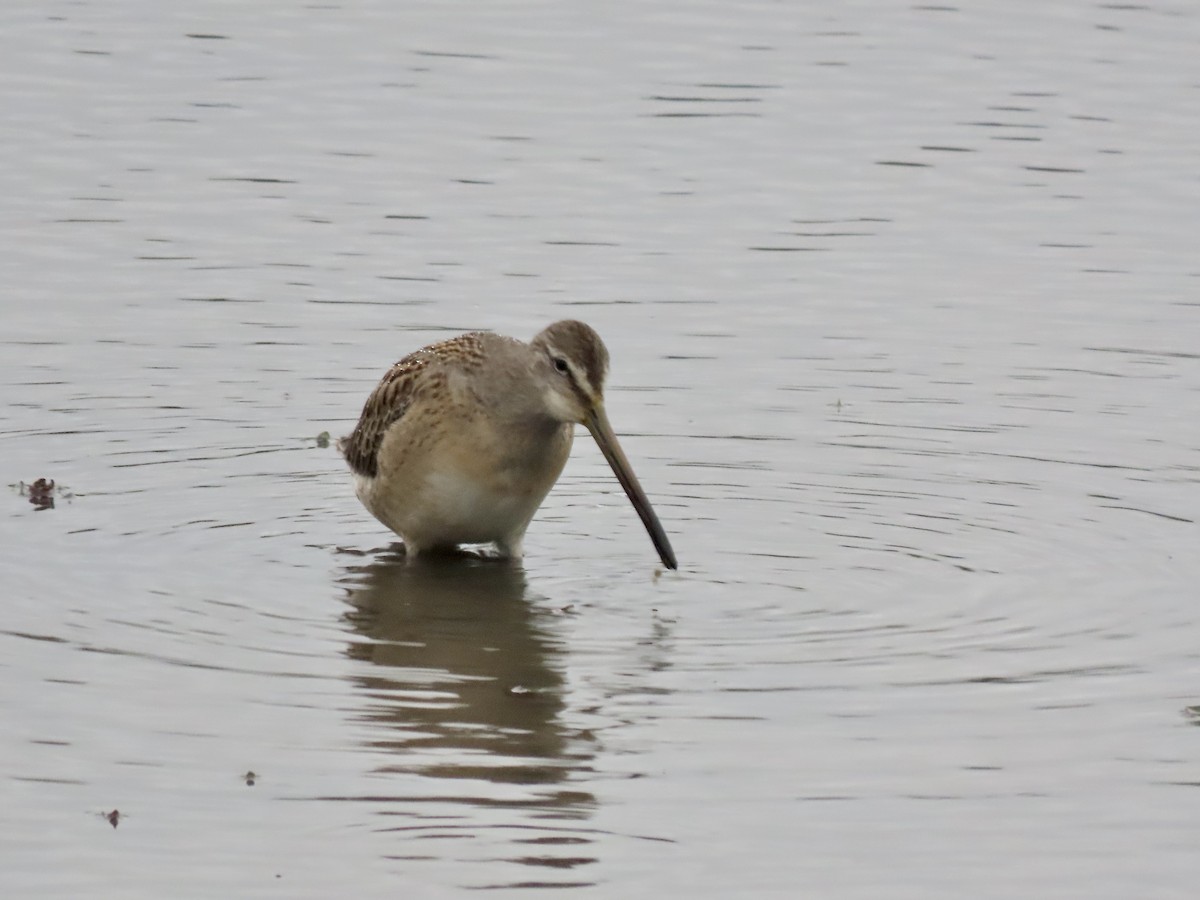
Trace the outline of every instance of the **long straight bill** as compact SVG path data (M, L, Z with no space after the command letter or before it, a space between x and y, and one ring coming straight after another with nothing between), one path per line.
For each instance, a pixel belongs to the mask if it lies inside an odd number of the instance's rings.
M673 570L677 569L676 557L666 534L618 441L601 405L591 411L585 423L645 526L664 566Z

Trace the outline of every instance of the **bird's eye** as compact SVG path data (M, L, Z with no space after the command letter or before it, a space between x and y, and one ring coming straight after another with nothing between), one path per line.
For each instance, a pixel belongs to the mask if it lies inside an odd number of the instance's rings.
M560 373L566 375L569 371L569 367L565 359L561 357L555 357L553 360L554 368Z

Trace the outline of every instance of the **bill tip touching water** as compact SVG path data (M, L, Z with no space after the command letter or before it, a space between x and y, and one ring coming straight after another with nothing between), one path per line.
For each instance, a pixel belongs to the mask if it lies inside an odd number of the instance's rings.
M416 350L391 367L368 397L356 427L338 444L354 476L356 493L365 508L403 539L408 555L456 549L461 544L494 544L501 556L520 558L525 531L568 459L576 423L587 426L645 526L664 566L677 569L675 553L606 416L603 391L610 356L598 333L582 322L565 320L551 324L527 343L488 332L471 332Z

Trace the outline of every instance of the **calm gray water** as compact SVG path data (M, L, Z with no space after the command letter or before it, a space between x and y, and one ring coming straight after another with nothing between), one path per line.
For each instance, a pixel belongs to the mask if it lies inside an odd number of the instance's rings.
M513 895L866 898L1192 898L1200 833L1200 732L1185 711L1200 703L1200 261L1200 9L1186 3L779 4L762 2L183 4L48 1L0 9L0 273L0 466L9 491L0 516L0 892L6 897L427 897L492 887ZM484 327L526 338L564 316L592 323L613 353L608 411L677 548L682 570L662 575L641 525L586 434L528 536L525 565L404 565L384 530L357 504L341 459L316 436L348 432L377 377L400 355L450 333ZM54 478L55 506L38 510L19 484Z

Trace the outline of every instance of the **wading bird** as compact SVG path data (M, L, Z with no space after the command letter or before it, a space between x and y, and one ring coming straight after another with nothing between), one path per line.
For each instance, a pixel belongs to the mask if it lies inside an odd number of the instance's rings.
M357 497L378 520L402 537L409 556L454 549L461 544L494 544L501 556L520 557L526 528L567 462L576 423L587 426L645 526L664 566L677 569L675 554L608 421L602 396L610 356L596 331L582 322L567 320L551 324L528 343L491 333L472 332L428 346L401 359L386 373L366 401L355 430L338 444L355 478Z

